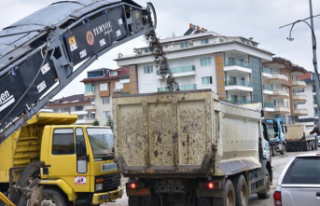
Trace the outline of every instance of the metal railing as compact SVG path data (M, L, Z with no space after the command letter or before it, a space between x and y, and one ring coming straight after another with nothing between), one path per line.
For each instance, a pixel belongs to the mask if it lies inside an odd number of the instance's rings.
M263 67L263 73L272 74L272 70L271 69L267 67Z
M270 85L264 85L263 88L265 90L273 91L273 87Z
M181 91L191 90L195 90L197 89L197 85L195 84L188 84L186 85L179 85L180 92ZM162 88L158 88L158 92L161 92L168 91L166 87L160 87Z
M129 74L125 74L120 76L120 80L129 79L130 78Z
M264 102L264 107L273 108L274 108L274 103L270 102Z
M228 80L225 82L225 86L232 86L236 85L249 87L253 87L252 82L240 80L234 81Z
M191 65L189 66L185 66L173 68L170 69L173 74L175 73L179 73L188 72L195 71L195 65ZM160 75L160 70L157 70L157 75Z
M254 102L250 100L239 99L227 98L228 101L234 104L249 104Z

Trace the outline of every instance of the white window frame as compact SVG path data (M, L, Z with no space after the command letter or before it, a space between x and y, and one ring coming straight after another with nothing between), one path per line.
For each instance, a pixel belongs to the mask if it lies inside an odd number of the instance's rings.
M189 46L189 42L181 42L180 45L180 49L188 48Z
M205 86L206 85L212 85L213 83L213 77L211 76L205 76L201 78L201 84ZM204 80L206 79L210 80L208 81L209 83L208 84L204 84Z
M118 74L118 72L116 71L109 71L109 75L110 77L115 76L119 75Z
M212 65L212 58L210 57L202 57L204 58L200 58L200 63L201 67L207 67ZM206 63L207 64L202 64L204 63L204 60L207 60L205 61Z
M201 41L201 45L209 44L209 39L202 39Z
M111 116L111 115L110 111L103 111L103 118L107 119L110 115ZM108 113L109 115L107 115Z
M143 67L144 69L144 74L152 74L153 72L153 65L148 65Z
M110 104L110 97L102 97L102 103L103 105ZM107 101L103 101L106 100L107 99Z
M108 91L108 83L103 83L99 85L100 91Z

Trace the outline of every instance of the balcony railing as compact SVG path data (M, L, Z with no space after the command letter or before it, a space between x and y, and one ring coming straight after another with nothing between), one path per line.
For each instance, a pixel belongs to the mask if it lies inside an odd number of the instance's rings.
M274 103L270 102L264 102L264 107L273 108L274 108Z
M122 80L129 79L129 77L130 79L129 74L123 74L125 75L121 75L120 78Z
M191 90L195 90L197 89L197 85L195 84L189 84L187 85L179 85L179 87L180 91ZM160 87L162 88L158 88L158 92L161 92L168 91L166 87ZM175 88L174 90L176 90Z
M250 100L237 99L227 98L227 99L227 100L234 104L247 104L254 103Z
M231 81L229 80L225 82L225 86L237 86L235 85L249 87L253 87L252 84L252 82L239 80L235 81Z
M173 74L176 73L190 72L195 71L195 66L193 65L189 65L191 66L185 66L173 68L170 69ZM157 75L160 75L160 70L157 70Z
M250 69L250 65L246 62L238 60L230 60L225 62L225 66L238 66L245 67Z
M264 85L263 88L264 90L273 91L273 89L271 85Z
M264 67L263 68L263 73L272 74L272 70L270 68Z
M121 92L121 95L130 95L130 92Z

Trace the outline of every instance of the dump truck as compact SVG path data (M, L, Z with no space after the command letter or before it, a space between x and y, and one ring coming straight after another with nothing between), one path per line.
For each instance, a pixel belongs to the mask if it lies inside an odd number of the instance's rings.
M289 152L294 151L306 151L315 150L318 148L318 144L317 139L315 135L309 135L309 133L307 133L307 130L306 125L302 124L286 124L287 129L286 140L287 151Z
M5 192L9 191L9 186L18 181L23 169L29 165L36 166L41 162L46 164L39 170L35 170L32 176L36 178L41 187L43 198L41 205L54 205L65 206L69 204L82 205L98 205L104 202L109 202L121 197L123 192L123 188L120 181L121 177L116 164L114 162L113 143L114 145L113 133L109 127L96 127L88 125L70 125L77 121L77 115L48 113L38 113L29 120L26 125L15 132L0 145L0 191ZM25 189L31 189L33 184L29 183L21 186ZM28 199L20 197L22 202ZM19 205L26 205L26 202L22 203L20 201ZM10 187L17 189L17 186ZM15 193L11 190L11 194Z
M280 118L277 118L273 119L268 119L264 121L266 121L269 135L268 134L269 138L270 150L272 154L272 156L275 156L276 152L281 153L279 154L284 155L286 151L286 137L285 135L286 131L286 127L284 127L282 122L281 122Z
M155 205L159 206L176 205L197 205L201 206L212 205L248 205L248 199L251 194L257 194L261 198L268 198L270 194L270 186L272 182L272 173L271 160L266 158L264 151L264 142L268 142L268 134L266 124L261 117L261 112L232 104L219 99L218 95L209 90L198 90L194 91L164 92L149 94L142 94L126 96L114 96L113 103L115 146L115 158L121 173L129 179L126 185L126 191L129 198L129 206Z

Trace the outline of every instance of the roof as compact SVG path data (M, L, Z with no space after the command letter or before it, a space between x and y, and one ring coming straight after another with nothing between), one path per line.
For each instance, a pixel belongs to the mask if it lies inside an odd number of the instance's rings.
M84 94L75 94L77 95L73 95L66 97L65 97L58 99L53 100L48 103L48 106L52 106L57 105L68 103L78 103L90 101L88 98L84 97Z
M119 68L115 70L109 70L107 74L103 77L89 78L84 79L81 81L80 82L86 83L90 83L103 81L110 80L120 79L120 76L123 75L128 75L129 73L129 69L127 68ZM109 76L109 72L113 72L111 71L118 71L118 75L116 76Z
M278 57L273 57L273 60L272 61L261 63L264 65L272 64L276 63L284 65L286 68L292 70L292 72L296 72L294 71L306 73L308 71L304 69L304 68L293 63L291 61L284 58Z

